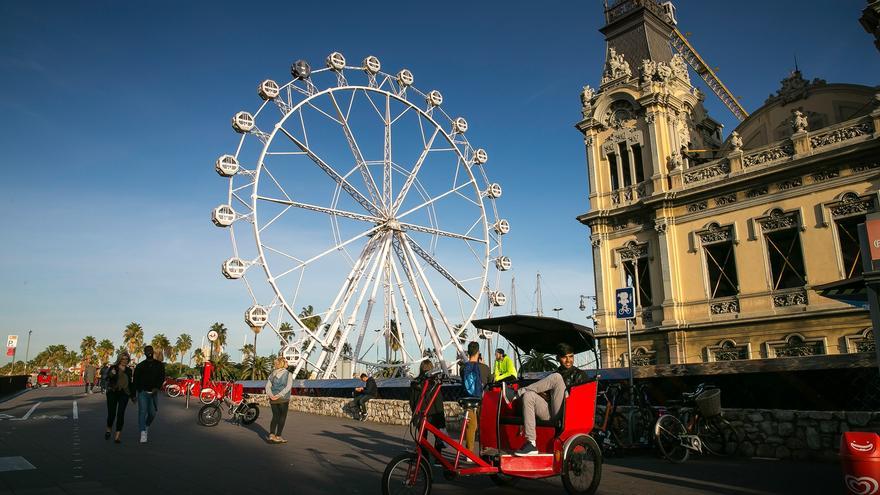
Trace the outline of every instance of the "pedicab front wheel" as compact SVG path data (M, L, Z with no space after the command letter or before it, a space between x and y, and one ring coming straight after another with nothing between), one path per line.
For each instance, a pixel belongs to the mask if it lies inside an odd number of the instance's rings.
M404 494L415 495L430 495L432 482L431 471L428 467L426 458L422 458L416 467L417 456L413 453L402 453L391 460L388 464L381 479L382 495L400 495Z
M602 455L598 445L592 437L584 435L573 440L565 451L562 469L562 482L567 492L571 495L593 495L598 488L601 479L602 463Z

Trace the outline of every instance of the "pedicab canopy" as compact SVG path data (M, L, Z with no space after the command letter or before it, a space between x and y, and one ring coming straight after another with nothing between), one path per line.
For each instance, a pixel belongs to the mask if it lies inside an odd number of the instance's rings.
M527 353L533 350L548 354L555 354L558 343L563 342L573 346L575 354L595 349L595 339L592 329L588 327L550 317L523 315L510 315L471 321L476 328L499 333L518 348Z

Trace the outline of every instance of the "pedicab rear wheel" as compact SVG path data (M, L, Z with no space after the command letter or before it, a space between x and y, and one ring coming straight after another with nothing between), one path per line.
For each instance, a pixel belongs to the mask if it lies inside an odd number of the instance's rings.
M402 453L391 460L386 467L381 480L382 495L400 495L404 494L417 495L429 495L432 487L431 471L428 467L426 458L422 458L418 466L414 466L418 457L413 453ZM415 468L415 478L412 484L409 483L408 476Z
M173 384L166 387L165 391L168 397L172 398L177 397L181 394L181 390L179 386L175 384Z
M215 404L204 405L199 411L198 416L198 421L200 425L210 427L216 426L220 422L222 415L220 407Z
M564 453L562 469L562 482L567 492L571 495L591 495L595 493L601 480L602 460L601 450L592 437L584 435L573 440Z

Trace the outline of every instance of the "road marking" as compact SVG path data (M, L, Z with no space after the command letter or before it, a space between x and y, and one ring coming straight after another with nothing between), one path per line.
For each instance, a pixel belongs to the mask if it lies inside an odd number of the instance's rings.
M74 420L78 420L78 409L77 402L75 399L73 402L73 418Z
M22 418L12 418L11 421L24 421L28 419L40 403L38 402L34 404Z
M37 469L33 465L24 458L20 456L14 456L10 457L0 457L0 472L16 471L23 470L30 470Z

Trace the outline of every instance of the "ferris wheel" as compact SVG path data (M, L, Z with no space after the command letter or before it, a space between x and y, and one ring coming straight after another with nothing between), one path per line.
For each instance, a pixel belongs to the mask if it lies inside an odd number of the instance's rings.
M262 103L254 112L240 111L234 114L231 127L241 135L236 149L217 158L214 170L228 181L227 201L211 211L214 225L229 229L234 255L221 264L224 277L243 280L254 303L245 312L245 321L256 333L268 325L280 339L283 354L298 372L305 367L314 377L334 378L338 359L345 358L374 369L408 367L430 358L445 368L462 355L470 319L504 305L507 298L499 289L501 273L511 268L511 259L502 254L501 239L511 227L498 213L495 201L503 195L500 184L489 181L485 170L489 157L485 149L472 147L465 136L469 126L466 118L446 114L439 90L421 91L414 86L414 74L405 68L393 75L382 72L379 59L368 55L359 66L349 66L341 52L328 55L325 68L314 69L303 59L291 64L291 81L281 84L267 78L256 88Z

